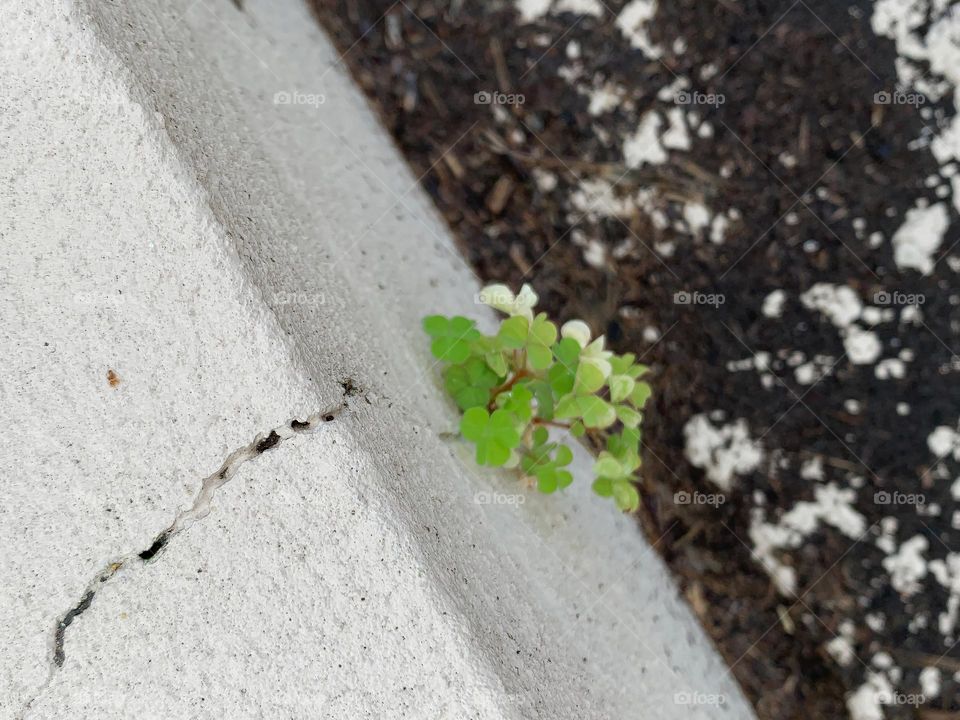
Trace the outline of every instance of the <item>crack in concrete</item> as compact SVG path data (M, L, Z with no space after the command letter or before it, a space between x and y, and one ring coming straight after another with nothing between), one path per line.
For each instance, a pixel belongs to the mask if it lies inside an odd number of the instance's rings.
M67 628L91 606L99 588L132 562L139 559L142 564L152 563L174 537L208 515L212 508L211 504L219 488L228 483L245 463L274 448L293 436L314 431L320 426L333 420L348 407L347 398L357 393L351 383L349 387L344 386L344 400L336 406L309 415L306 420L292 419L267 433L258 434L252 442L235 450L229 454L217 471L204 479L191 507L180 511L169 526L160 532L148 548L129 553L101 568L84 590L79 601L57 621L54 632L52 658L46 680L24 707L18 718L23 720L33 704L48 688L55 674L63 665L66 658L64 646Z

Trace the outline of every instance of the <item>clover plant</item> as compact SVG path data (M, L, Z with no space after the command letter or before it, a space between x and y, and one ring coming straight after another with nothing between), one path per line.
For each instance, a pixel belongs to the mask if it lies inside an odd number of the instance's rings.
M443 364L445 388L461 410L460 435L475 445L476 461L481 465L517 468L535 483L540 491L549 494L566 487L574 480L568 468L574 455L564 441L551 436L547 428L565 428L574 438L603 431L607 435L606 447L594 464L593 490L600 496L612 498L622 511L636 510L640 498L634 481L641 462L639 451L643 408L652 390L642 378L649 368L636 362L633 354L618 355L606 349L604 336L593 339L585 322L573 319L559 328L543 313L533 314L538 297L527 284L516 296L505 285L490 285L481 292L480 301L506 314L494 335L484 335L468 317L432 315L423 320L424 329L431 339L431 353Z

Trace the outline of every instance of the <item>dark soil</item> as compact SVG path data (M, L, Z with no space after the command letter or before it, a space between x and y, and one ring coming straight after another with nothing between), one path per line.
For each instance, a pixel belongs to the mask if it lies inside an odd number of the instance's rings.
M871 2L662 1L649 33L666 50L658 61L633 48L613 24L623 0L610 1L602 18L561 13L522 25L511 4L379 0L310 0L318 17L453 231L463 253L483 280L533 284L545 309L560 320L582 317L617 350L638 352L654 369L655 396L645 421L644 501L639 522L662 554L750 700L764 719L847 717L845 695L862 685L874 655L885 650L904 673L898 690L916 693L922 667L941 668L944 690L916 713L960 709L957 683L960 655L936 628L948 592L928 575L921 593L903 597L893 589L876 541L880 518L896 516L896 545L920 534L929 539L928 559L945 557L960 541L949 520L956 505L948 488L959 467L931 456L925 440L936 425L955 426L960 415L960 312L956 303L957 277L941 253L932 276L897 270L889 240L919 197L942 202L923 181L940 170L929 150L907 147L953 115L952 102L927 103L927 119L910 105L875 105L874 92L896 87L895 46L870 30ZM858 542L823 526L784 561L797 570L797 597L780 595L751 552L750 521L759 499L769 520L812 496L813 481L800 478L800 463L818 456L824 464L824 481L857 488L856 508L870 528ZM886 358L908 348L914 356L903 379L879 380L872 366L849 363L837 328L796 300L817 281L849 286L869 306L880 291L922 294L923 323L886 322L875 327ZM685 458L683 426L698 413L745 421L764 449L764 463L737 483L721 507L676 504L674 492L711 489L702 472ZM677 75L691 78L698 92L723 94L725 104L699 108L715 131L660 165L627 171L621 145L647 109L674 107L656 94ZM719 245L671 224L659 228L642 209L621 219L578 213L568 200L583 178L608 178L622 197L653 187L667 216L679 222L684 203L695 199L718 211L736 207L742 215ZM580 83L611 81L627 88L619 107L596 118L560 68L583 65ZM789 357L796 352L835 359L831 374L812 386L797 384ZM938 517L873 502L875 490L921 493L942 508ZM845 619L853 622L856 660L843 668L823 649ZM755 371L731 372L727 366L762 351L770 353L775 381L764 387ZM503 106L499 116L473 98L475 92L523 93L524 105ZM577 233L602 240L609 259L599 268L586 263ZM789 298L779 320L761 314L764 297L778 288ZM675 303L678 292L723 294L719 307ZM951 225L941 249L946 251L958 238L954 208L948 197ZM535 180L534 170L556 174L556 188L544 190ZM887 717L914 717L914 707L886 706ZM885 627L871 630L863 617L881 611ZM708 63L719 69L711 79L698 80ZM570 41L580 45L580 60L567 57ZM878 248L867 240L875 230L884 233ZM929 619L925 627L907 627L919 615ZM678 35L686 41L684 52L672 52ZM661 340L643 331L657 327ZM675 253L659 251L672 241Z

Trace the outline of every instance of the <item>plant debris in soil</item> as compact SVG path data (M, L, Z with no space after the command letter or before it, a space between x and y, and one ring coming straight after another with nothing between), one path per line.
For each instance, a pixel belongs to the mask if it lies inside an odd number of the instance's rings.
M938 718L960 709L960 389L960 303L957 219L960 122L954 125L960 14L945 3L919 0L838 3L791 1L524 0L475 4L421 0L308 0L452 230L466 259L482 280L534 285L544 309L561 320L582 317L619 352L634 351L654 368L655 395L645 421L644 504L638 516L761 718Z

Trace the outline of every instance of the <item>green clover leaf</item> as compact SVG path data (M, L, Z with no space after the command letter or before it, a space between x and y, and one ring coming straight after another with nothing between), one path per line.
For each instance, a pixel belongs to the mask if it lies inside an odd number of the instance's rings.
M626 457L631 453L638 454L641 434L637 429L625 429L619 434L614 434L609 436L607 442L607 450L616 457L622 459Z
M499 377L505 377L509 371L509 369L505 355L501 352L494 351L485 354L484 357L485 361L490 369Z
M631 353L627 353L622 355L616 355L610 358L611 371L613 375L624 375L629 374L628 371L632 365L635 358L635 355Z
M625 512L634 512L639 506L640 499L638 490L632 482L625 480L612 482L612 493L617 506L621 510Z
M547 443L549 436L548 430L544 426L539 426L534 431L532 435L532 443L534 448L541 446Z
M464 410L478 406L486 406L490 400L490 391L498 384L499 378L488 366L484 360L475 356L468 359L466 363L449 367L445 375L445 386L447 391L455 400L460 408Z
M464 412L460 426L462 436L476 444L476 460L479 465L502 466L510 460L511 451L520 444L521 435L516 426L516 417L501 408L489 415L484 407L472 407Z
M533 370L543 370L549 367L553 361L553 355L550 348L556 341L558 334L556 325L548 320L546 313L540 313L534 319L529 332L527 344L527 363Z
M630 394L630 401L637 409L642 409L652 392L650 385L645 382L637 382Z
M597 478L593 485L594 492L603 497L613 497L618 507L625 511L634 511L639 505L639 494L633 482L633 474L640 463L638 452L639 436L636 430L625 429L621 435L615 435L608 437L608 450L601 452L593 468Z
M539 491L546 494L552 493L559 489L563 489L572 483L573 477L569 471L561 469L571 463L573 459L573 454L569 447L562 444L546 442L546 432L535 437L535 445L529 453L521 460L521 467L526 474L537 478ZM543 442L536 443L536 439Z
M476 355L482 356L489 368L500 378L504 377L509 373L509 368L506 356L500 343L496 337L491 337L483 336L474 341L472 351Z
M548 380L555 393L560 396L568 394L573 391L580 355L582 349L575 339L565 337L553 346L553 353L557 362L548 370Z
M635 356L632 352L621 355L612 357L610 361L612 373L618 375L626 375L634 379L636 379L646 373L650 369L645 365L639 364L635 364Z
M600 497L612 497L613 493L613 481L608 478L598 478L593 482L592 487L593 491Z
M529 332L529 322L524 316L514 316L504 320L501 325L496 337L502 346L507 349L516 350L522 349L525 345Z
M619 509L626 511L634 511L639 505L639 494L632 480L632 470L630 462L625 463L621 461L608 451L603 451L594 465L594 471L598 476L593 485L594 492L601 497L613 497Z
M549 368L553 361L553 356L550 348L556 340L557 336L556 326L548 320L545 313L540 313L531 322L522 316L515 316L507 319L502 322L497 338L505 348L517 350L523 349L526 353L528 367L534 370L543 370Z
M628 428L637 428L642 421L643 417L641 413L625 404L615 406L617 418Z
M449 318L439 315L433 315L424 319L423 326L428 335L433 339L431 345L431 352L436 359L455 364L463 363L470 355L470 346L471 342L480 338L481 334L475 328L475 322L461 316L456 316Z
M618 459L606 451L603 451L595 462L593 468L594 473L598 476L614 479L621 478L625 476L622 466Z
M557 403L554 416L561 419L576 418L581 420L586 428L606 428L613 424L617 418L614 408L603 399L593 395L566 395Z
M538 469L535 473L538 481L538 489L541 493L550 494L559 489L563 489L569 486L573 480L572 474L568 471L559 469L554 466L549 466Z
M527 384L533 393L536 401L536 416L544 420L552 420L554 416L554 406L555 402L552 388L548 382L541 380L537 380Z
M583 360L577 368L575 379L575 391L579 394L591 394L603 387L605 380L604 370L589 360Z
M614 357L614 353L605 349L605 336L600 336L583 348L580 354L580 364L577 370L574 392L578 394L591 394L598 391L602 387L612 371L612 366L610 360Z
M649 370L648 366L641 364L635 364L630 367L627 373L636 380L646 374Z
M627 477L632 475L641 464L641 460L639 452L640 440L639 430L627 427L619 434L610 435L607 440L607 450L601 453L600 457L610 456L617 459L623 471L618 475L613 475L609 477Z
M496 399L498 407L514 415L524 427L532 418L533 414L532 402L535 395L523 384L517 384L509 392L501 393Z
M610 390L610 398L612 402L617 403L621 402L630 396L636 384L633 378L628 375L613 374L608 378L607 383Z

